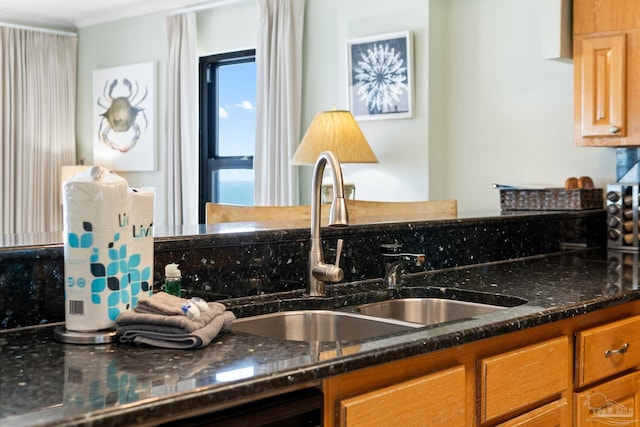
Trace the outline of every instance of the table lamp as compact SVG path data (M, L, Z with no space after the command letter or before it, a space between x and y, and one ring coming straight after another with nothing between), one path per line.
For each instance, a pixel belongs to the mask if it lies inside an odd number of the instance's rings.
M340 110L322 111L316 115L304 136L292 159L292 165L314 165L320 153L324 151L332 151L340 163L379 163L356 121L350 111ZM323 202L330 201L332 197L332 186L323 184L322 193ZM345 183L345 198L350 199L355 198L355 185L351 183Z

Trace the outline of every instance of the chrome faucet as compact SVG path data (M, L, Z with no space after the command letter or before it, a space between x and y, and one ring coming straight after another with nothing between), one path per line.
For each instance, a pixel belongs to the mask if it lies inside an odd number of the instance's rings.
M319 156L316 162L312 179L311 202L311 246L308 263L308 296L324 296L324 283L337 283L343 279L344 273L339 264L343 242L340 238L337 243L337 251L335 264L325 264L320 233L321 188L323 175L326 164L329 163L332 172L333 196L329 216L329 226L338 227L348 225L348 213L344 195L344 190L341 166L335 155L329 151L324 151Z
M388 289L399 289L398 272L398 267L411 263L416 266L420 266L424 264L425 260L425 254L417 253L396 253L392 254L382 254L386 257L402 258L394 262L385 264L385 273L384 282L387 286Z

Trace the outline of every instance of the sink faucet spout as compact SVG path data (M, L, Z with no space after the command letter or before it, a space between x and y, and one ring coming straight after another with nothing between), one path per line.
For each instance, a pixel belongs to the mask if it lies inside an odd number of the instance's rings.
M336 283L343 279L343 270L338 266L342 242L338 240L338 251L336 257L336 265L325 264L320 235L321 186L324 169L328 163L330 167L333 186L333 198L329 215L329 226L336 227L348 225L348 213L344 195L344 187L341 166L335 155L328 150L320 154L316 162L312 179L311 202L311 231L310 251L308 265L308 296L324 296L324 282Z
M425 260L425 254L419 253L398 253L393 255L383 254L386 258L391 256L401 258L394 262L385 264L385 276L384 281L388 288L389 289L399 289L400 285L398 278L399 275L398 270L400 267L408 264L412 264L416 266L420 266L424 264Z

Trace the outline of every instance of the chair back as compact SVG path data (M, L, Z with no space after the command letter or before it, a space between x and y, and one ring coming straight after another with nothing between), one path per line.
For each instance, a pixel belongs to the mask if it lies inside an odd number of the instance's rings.
M380 222L412 221L434 219L452 219L457 217L457 200L418 201L414 202L387 202L352 200L347 200L350 224L360 224ZM209 202L206 206L206 224L211 224L235 222L279 222L285 225L290 222L292 226L302 226L310 224L311 214L311 205L291 206L246 206L222 204ZM321 224L326 225L328 220L329 206L322 205L321 214Z

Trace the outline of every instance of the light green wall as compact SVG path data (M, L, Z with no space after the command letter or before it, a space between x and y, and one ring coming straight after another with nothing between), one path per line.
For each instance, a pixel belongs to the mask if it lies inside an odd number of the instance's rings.
M412 32L413 40L415 89L414 96L414 118L408 119L361 121L360 126L379 160L379 164L343 165L345 179L356 183L356 198L368 200L423 200L428 198L428 125L427 42L428 3L424 0L342 0L336 1L308 0L305 27L305 64L303 94L303 130L307 127L317 112L329 109L334 105L338 108L348 109L347 85L348 79L346 43L350 39L408 30ZM308 167L302 171L301 186L301 201L309 203L310 171Z
M164 176L161 170L162 160L164 156L165 138L163 128L164 120L163 115L165 100L166 35L164 14L153 14L79 29L78 68L77 131L77 156L87 164L93 164L93 119L95 98L93 100L92 85L93 70L153 61L156 67L156 157L156 172L119 172L127 181L131 187L154 187L156 191L155 212L157 225L164 224Z
M78 158L90 165L93 161L93 134L92 121L94 101L92 91L92 79L93 71L98 69L151 61L155 63L157 76L156 85L157 94L156 117L156 172L119 172L132 187L152 187L156 188L155 219L157 225L165 225L165 186L163 169L166 141L164 127L167 46L165 26L166 13L158 13L79 29L78 81L77 146ZM201 12L197 16L199 47L199 55L203 56L218 53L255 47L257 19L257 11L254 2L247 2Z
M566 177L590 175L599 187L615 180L615 149L577 147L573 145L573 62L542 59L542 8L545 3L538 0L449 0L449 54L446 111L446 177L443 183L449 196L460 199L459 208L466 211L496 207L499 203L499 193L490 187L492 183L535 183L563 187Z
M491 187L492 182L562 184L567 176L591 175L599 186L615 181L615 151L611 149L574 147L572 141L573 63L541 59L541 1L534 0L306 0L305 20L302 125L303 132L317 112L335 107L347 108L346 40L353 38L405 30L413 32L415 91L415 118L409 119L368 121L359 123L381 163L373 165L343 165L345 178L357 184L356 196L361 199L380 200L458 199L460 210L469 211L499 208L498 194ZM157 64L157 166L161 167L164 154L163 122L166 53L165 14L155 14L79 29L78 156L92 163L92 113L91 77L94 69L151 61ZM197 13L199 50L202 55L255 47L258 20L255 2L249 1ZM157 187L156 222L163 225L164 184L162 170L153 172L122 173L131 185ZM301 202L309 202L310 167L303 167L301 174Z
M246 1L222 7L202 11L197 14L198 40L198 47L200 56L204 56L219 53L256 48L258 17L255 1Z
M427 121L429 158L427 167L429 178L429 198L435 200L440 199L457 198L447 193L446 161L447 145L447 114L449 78L448 68L450 51L448 31L450 25L449 6L449 0L430 0L428 20L427 54L428 62L425 74L428 79L428 117Z

